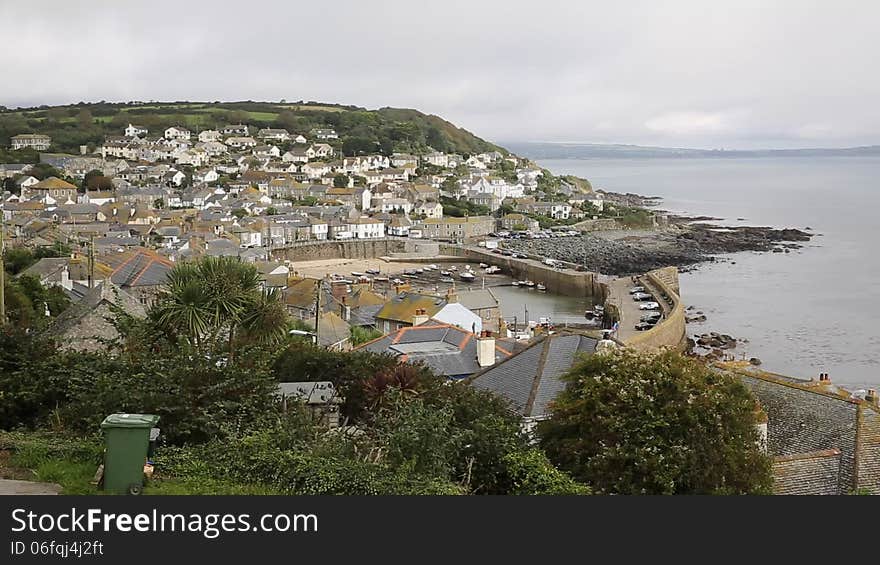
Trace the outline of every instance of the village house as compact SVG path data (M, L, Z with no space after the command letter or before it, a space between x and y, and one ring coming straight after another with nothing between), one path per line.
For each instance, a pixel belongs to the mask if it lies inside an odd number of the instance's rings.
M325 140L334 139L338 139L338 135L335 130L328 128L317 128L310 131L311 135L317 139Z
M137 137L144 136L148 134L148 129L143 127L137 126L130 123L124 130L124 135L127 137Z
M566 384L562 378L582 355L594 354L599 340L576 333L561 332L539 338L525 348L502 361L475 374L468 382L476 388L492 392L508 400L512 410L522 418L525 430L533 430L537 422L547 419L551 412L551 403L565 388Z
M385 237L385 223L377 219L365 217L361 217L349 221L349 230L355 239L375 239Z
M76 202L77 196L77 186L56 177L49 177L49 178L24 188L21 193L22 199L27 199L38 198L46 203L48 197L53 203Z
M315 154L314 150L310 147L294 147L284 153L281 158L283 163L307 163L312 158L314 158Z
M216 130L202 130L198 135L198 141L204 143L213 142L217 142L221 140L222 136L220 132Z
M520 213L511 213L503 216L500 220L500 225L503 230L514 231L523 231L536 232L540 230L540 225L538 221L531 218Z
M314 158L321 158L332 157L335 152L332 146L328 144L324 143L318 143L310 146L311 151L312 150Z
M228 136L249 136L249 126L242 124L237 124L235 125L228 125L220 129L222 134Z
M48 150L51 144L51 139L49 136L40 134L20 134L11 137L11 149L16 150L30 148L40 151L44 151Z
M225 144L230 147L239 148L252 148L257 145L257 141L253 137L245 136L232 136L234 137L229 137L225 140Z
M312 422L329 429L337 429L340 424L340 406L343 402L343 398L337 391L332 382L328 381L318 381L316 382L282 382L278 384L277 394L281 399L282 409L286 411L292 410L295 404L304 405L309 414Z
M172 126L164 130L163 137L168 140L181 141L190 141L192 133L187 129L180 127L176 126Z
M521 208L525 211L549 217L558 220L568 220L571 216L572 208L570 204L563 202L536 202L525 205Z
M436 218L438 219L443 217L443 205L438 202L422 202L413 208L414 213L425 218Z
M47 333L54 338L61 349L81 351L98 351L106 348L106 342L119 337L116 327L111 323L115 311L122 311L131 316L142 318L146 315L144 306L138 299L109 281L102 281L96 287L89 289L81 299L59 315L48 328Z
M401 362L422 362L436 374L454 380L464 379L486 367L490 367L508 358L512 354L511 346L483 333L475 333L435 320L429 320L421 324L399 329L394 332L362 345L356 349L374 353L391 355L398 358Z
M495 230L495 218L484 216L473 216L461 218L448 216L441 218L429 218L419 221L416 225L422 232L423 237L456 241L462 241L482 236L487 235Z
M265 141L273 141L282 142L289 141L291 137L288 131L284 129L277 129L266 128L258 130L257 137Z

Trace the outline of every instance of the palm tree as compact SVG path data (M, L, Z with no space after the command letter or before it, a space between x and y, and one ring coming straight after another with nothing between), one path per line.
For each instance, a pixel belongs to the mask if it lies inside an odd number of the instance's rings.
M259 274L255 267L241 262L238 258L220 257L207 257L197 262L177 264L170 273L166 285L150 315L157 327L173 336L182 336L198 349L216 350L225 338L231 362L234 356L237 336L240 329L245 340L262 344L276 342L283 338L287 322L286 312L276 292L262 292Z

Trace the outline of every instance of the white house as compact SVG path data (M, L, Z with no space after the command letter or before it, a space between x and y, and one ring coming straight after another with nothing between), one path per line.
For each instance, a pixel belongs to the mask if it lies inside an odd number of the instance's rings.
M262 235L260 231L244 227L238 226L231 229L230 232L239 240L241 248L260 247L262 244Z
M223 135L244 136L249 136L249 126L242 124L238 124L236 125L228 125L224 127L220 130Z
M127 137L138 137L142 135L146 135L149 129L131 124L130 122L126 128L125 127L124 134Z
M222 137L220 132L216 130L204 130L198 134L198 140L203 143L214 142L220 141L221 137Z
M328 164L323 162L310 162L302 166L302 172L312 179L318 179L332 171L332 167Z
M382 199L378 207L384 213L389 213L402 212L407 215L412 211L413 207L412 203L408 200L404 198L390 198L386 199Z
M329 226L327 221L312 217L308 218L310 229L311 238L317 240L325 240L328 238Z
M281 158L283 163L307 163L310 158L314 157L314 152L311 148L295 147L284 153Z
M257 144L256 140L252 137L246 136L232 136L225 140L226 145L237 148L251 148L256 146Z
M168 140L185 141L189 141L191 137L191 132L184 128L173 126L171 126L164 131L164 138Z
M258 131L257 137L266 141L287 141L291 139L291 137L288 131L284 129L279 129L265 128Z
M220 141L206 141L198 143L195 147L198 149L204 150L209 156L214 157L228 153L228 147Z
M334 129L324 128L322 129L316 129L312 130L312 134L315 138L324 140L331 139L338 139L338 136Z
M329 144L323 143L319 143L317 144L313 144L310 149L312 149L314 158L321 158L333 156L334 152L333 148Z
M438 202L423 202L414 208L414 212L427 218L443 218L443 206Z
M385 237L385 223L379 220L371 218L362 217L354 220L349 220L349 229L352 233L354 238L361 239L373 239Z
M448 156L441 152L435 152L426 154L423 158L423 161L429 164L440 167L448 167Z
M300 134L296 134L291 137L291 139L294 143L301 144L306 144L308 139L304 136Z

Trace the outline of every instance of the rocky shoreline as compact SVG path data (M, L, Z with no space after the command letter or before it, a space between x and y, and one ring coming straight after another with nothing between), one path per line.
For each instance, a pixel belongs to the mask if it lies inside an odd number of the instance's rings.
M587 233L575 238L516 240L505 241L505 246L516 251L571 262L587 270L609 275L632 275L667 266L675 266L685 270L703 262L716 260L715 255L746 251L786 253L802 247L802 243L810 241L814 234L799 229L744 226L724 227L689 218L673 217L670 221L670 227L660 230L627 230Z

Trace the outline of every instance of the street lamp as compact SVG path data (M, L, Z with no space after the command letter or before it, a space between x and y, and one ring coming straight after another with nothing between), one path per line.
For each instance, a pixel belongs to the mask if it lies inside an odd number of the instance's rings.
M289 335L294 335L305 336L307 335L312 337L313 344L316 346L318 345L318 337L317 333L304 330L292 329L288 331Z

